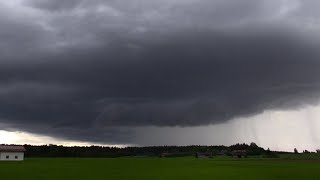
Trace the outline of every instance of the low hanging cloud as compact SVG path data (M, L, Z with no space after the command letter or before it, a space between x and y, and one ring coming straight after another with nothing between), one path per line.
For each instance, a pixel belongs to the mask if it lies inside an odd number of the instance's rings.
M16 4L0 3L0 9L6 9L1 14L12 15L10 19L0 18L0 25L6 27L0 30L0 51L3 55L0 64L0 122L5 129L15 129L72 139L96 142L117 143L132 143L133 128L148 126L166 127L171 126L196 126L223 123L235 118L249 116L273 109L291 109L317 103L320 95L319 46L316 15L307 11L316 1L280 1L242 1L210 1L204 0L149 2L141 0L130 1L130 6L122 1L94 1L78 0L67 2L26 0ZM14 7L22 11L13 13L9 10ZM24 21L23 15L27 16Z

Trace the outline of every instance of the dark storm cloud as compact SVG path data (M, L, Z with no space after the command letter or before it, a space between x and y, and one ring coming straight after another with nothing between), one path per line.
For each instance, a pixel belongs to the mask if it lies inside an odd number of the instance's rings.
M24 11L31 12L30 17L47 16L37 19L32 23L24 21L20 16L12 17L12 20L0 19L0 24L6 27L0 30L1 46L0 52L5 54L0 63L0 122L6 124L6 128L12 128L71 139L115 143L131 143L132 137L131 128L142 126L195 126L222 123L234 118L252 115L271 109L291 109L318 102L320 88L320 66L317 35L301 33L304 29L295 29L296 22L289 24L292 19L310 18L309 14L303 17L295 5L289 4L282 5L287 9L273 12L271 7L278 7L271 3L245 0L241 3L230 1L190 1L177 1L173 3L165 1L161 3L138 1L131 1L132 8L121 1L111 1L107 3L103 1L71 1L66 4L62 1L25 1ZM289 18L279 27L285 16ZM28 46L22 46L20 42L28 42ZM290 15L283 14L293 10ZM228 11L217 10L218 7ZM187 18L182 17L184 11ZM23 30L19 27L28 27Z
M82 0L70 0L66 1L60 0L56 1L48 0L28 0L24 3L27 5L29 5L36 8L43 9L51 11L56 11L67 10L75 8L76 6L82 2Z

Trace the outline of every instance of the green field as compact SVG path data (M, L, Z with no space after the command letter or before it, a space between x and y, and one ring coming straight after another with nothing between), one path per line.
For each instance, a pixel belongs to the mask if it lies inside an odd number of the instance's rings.
M44 159L27 159L23 162L0 162L0 179L3 180L47 180L69 179L81 180L124 179L128 180L131 179L146 179L150 180L161 179L181 179L185 180L192 179L255 179L253 180L264 179L268 180L277 179L297 179L301 180L308 179L320 179L320 161L316 160L303 160L279 159L275 160L261 159L244 159L240 160L226 159L196 159L191 157L189 158L127 158L103 159L84 159L66 158L62 159L58 158Z

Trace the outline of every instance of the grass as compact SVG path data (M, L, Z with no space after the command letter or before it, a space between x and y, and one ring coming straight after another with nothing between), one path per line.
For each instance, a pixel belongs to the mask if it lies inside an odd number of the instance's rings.
M307 160L320 160L320 154L316 153L302 153L300 154L282 154L279 156L283 159L287 159L300 160L298 159Z
M214 159L197 159L191 158L126 158L104 159L83 159L69 158L27 159L23 162L0 162L0 178L4 180L14 179L15 180L56 180L63 179L74 180L84 180L123 179L128 180L134 179L141 180L146 179L150 180L165 179L179 179L183 180L196 179L242 179L251 180L264 179L268 180L273 179L297 179L301 180L310 179L320 179L320 161L316 160L312 161L308 160L291 160L280 159L276 160L266 159L252 159L236 160L224 158Z

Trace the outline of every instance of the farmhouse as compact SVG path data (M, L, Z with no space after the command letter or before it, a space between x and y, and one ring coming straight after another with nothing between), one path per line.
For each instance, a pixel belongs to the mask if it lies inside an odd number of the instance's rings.
M20 161L24 160L24 152L27 150L23 147L25 146L8 145L0 145L0 161Z
M247 157L247 151L245 150L235 150L232 152L232 156L235 158L243 158Z

